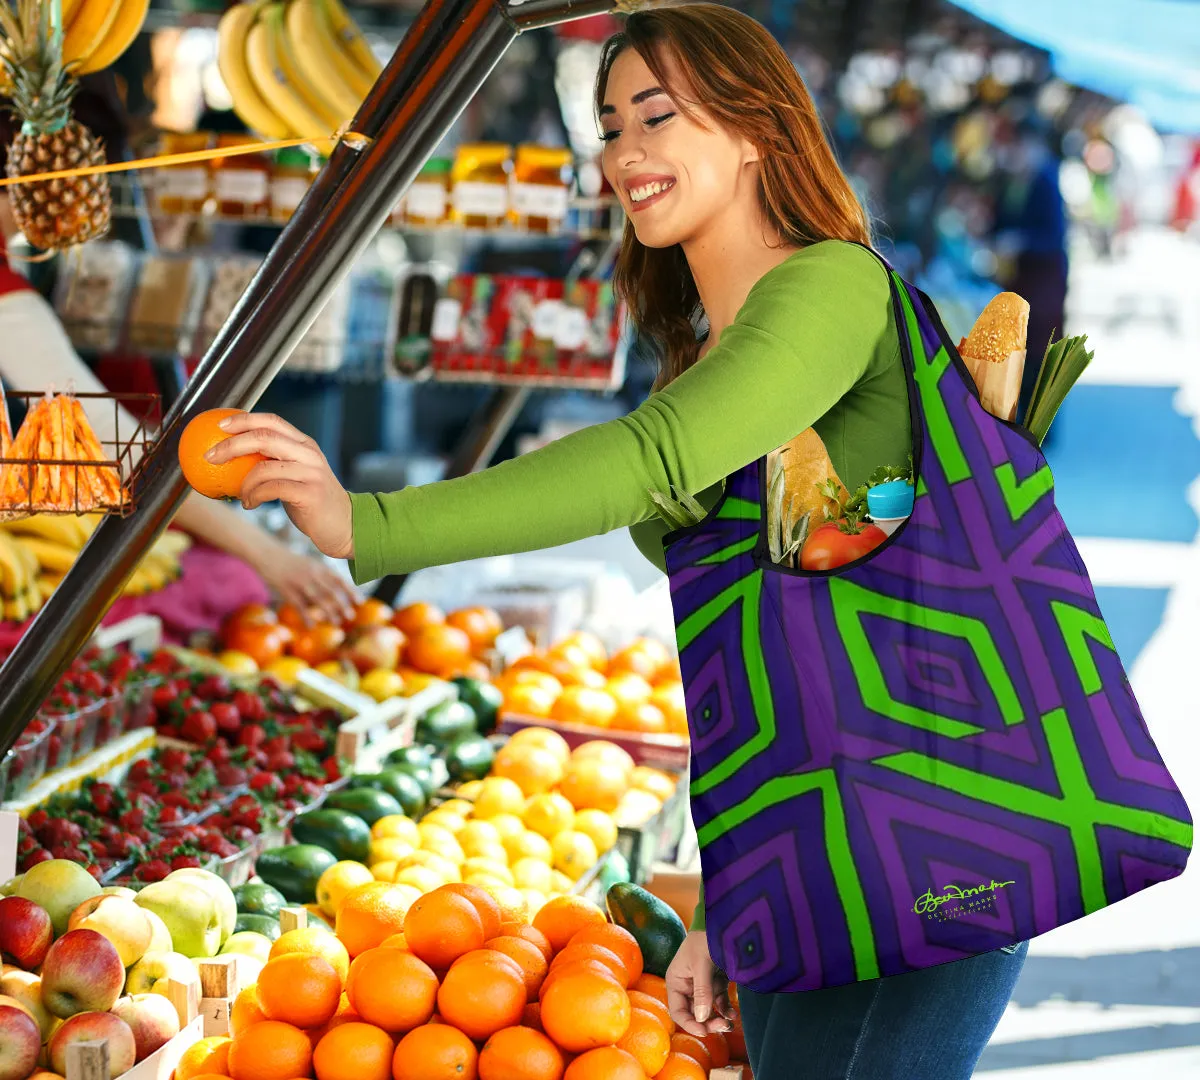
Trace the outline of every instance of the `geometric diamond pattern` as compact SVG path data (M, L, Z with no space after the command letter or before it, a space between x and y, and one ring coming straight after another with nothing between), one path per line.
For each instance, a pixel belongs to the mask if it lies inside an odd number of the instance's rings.
M762 993L816 989L950 962L1035 936L1183 872L1192 846L1192 815L1150 738L1077 551L1054 504L1053 478L1040 451L1022 430L987 413L931 305L888 268L913 416L916 498L912 517L866 559L831 572L800 572L771 563L764 540L765 461L754 461L728 478L721 502L702 523L667 535L665 545L692 743L692 810L701 848L709 944L714 960L734 980Z

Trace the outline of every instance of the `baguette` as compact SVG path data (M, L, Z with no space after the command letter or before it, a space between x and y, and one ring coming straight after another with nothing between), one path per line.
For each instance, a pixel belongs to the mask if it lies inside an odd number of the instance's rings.
M824 521L826 509L836 510L835 503L820 493L819 486L832 479L844 493L844 486L838 476L824 444L813 428L803 431L790 441L768 455L768 477L773 469L775 459L781 455L784 472L784 484L783 507L794 506L794 520L798 520L806 513L811 513L810 521L812 529Z
M982 405L995 416L1012 422L1015 418L1025 362L1030 307L1028 302L1015 293L1005 292L994 297L981 314L969 334L960 344L959 351L976 384Z

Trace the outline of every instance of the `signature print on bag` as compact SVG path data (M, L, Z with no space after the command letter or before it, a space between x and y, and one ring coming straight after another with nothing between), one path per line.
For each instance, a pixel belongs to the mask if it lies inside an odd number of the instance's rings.
M994 892L1016 882L1012 881L997 882L993 879L988 883L964 889L952 883L943 886L943 892L939 895L934 895L930 889L916 899L912 910L918 914L925 914L928 919L947 919L978 911L994 904ZM961 902L955 907L941 911L942 906L953 901Z

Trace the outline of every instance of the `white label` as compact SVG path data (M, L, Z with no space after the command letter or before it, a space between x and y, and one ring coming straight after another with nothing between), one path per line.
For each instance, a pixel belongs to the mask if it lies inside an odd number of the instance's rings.
M454 203L456 211L463 216L479 216L493 218L505 216L508 206L508 193L506 185L496 183L465 181L456 184L454 190Z
M461 318L462 306L460 301L451 297L443 297L438 300L434 306L431 326L431 335L432 340L446 343L455 341L457 337Z
M266 201L269 189L269 180L266 173L252 170L221 170L215 174L215 194L218 201L238 202L245 204L256 204Z
M439 182L417 181L410 186L406 198L405 214L410 217L433 221L441 221L446 215L447 192L445 186Z
M536 304L533 311L532 328L534 338L538 340L556 340L560 318L564 306L561 300L543 300Z
M536 217L557 220L565 219L568 208L568 188L560 185L535 184L518 182L514 184L512 198L513 208L518 217Z
M163 196L192 200L202 200L207 198L209 190L209 174L204 168L170 168L161 170L159 174L161 179Z
M558 321L557 332L555 336L555 343L558 348L565 350L574 350L582 348L586 341L589 327L589 319L585 310L578 307L564 305Z
M295 210L308 190L309 184L307 180L296 177L278 177L271 180L270 188L272 207L277 210Z

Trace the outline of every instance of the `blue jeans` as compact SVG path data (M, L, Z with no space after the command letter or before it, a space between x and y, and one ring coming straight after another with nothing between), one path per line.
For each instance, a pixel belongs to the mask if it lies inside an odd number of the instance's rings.
M761 994L739 987L739 1002L746 1045L755 1080L968 1080L1003 1013L1023 967L1029 944L1023 941L1008 951L1004 949L902 975L850 984L825 990L795 993Z

